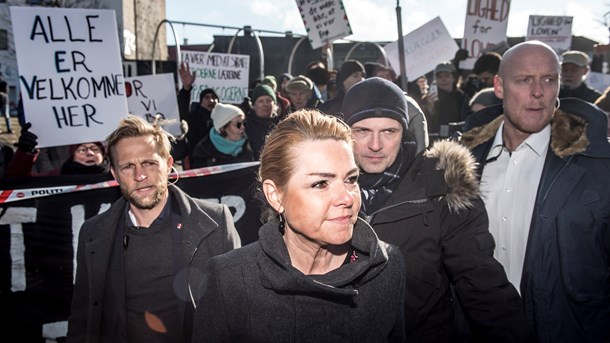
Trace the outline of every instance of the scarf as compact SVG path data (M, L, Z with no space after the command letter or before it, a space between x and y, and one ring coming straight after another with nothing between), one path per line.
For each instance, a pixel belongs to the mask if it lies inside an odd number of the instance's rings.
M213 127L210 131L210 139L215 148L220 152L229 155L234 156L234 157L238 155L242 152L244 143L245 143L246 139L245 137L237 141L228 140L220 135Z
M383 173L371 174L362 171L358 181L361 188L362 196L362 203L360 212L366 216L371 214L380 209L396 188L400 182L402 177L406 172L412 163L416 149L416 145L414 140L410 139L409 135L404 135L396 158L392 165L386 169Z
M109 171L109 164L105 158L102 163L98 165L93 165L89 166L78 163L71 160L68 160L62 165L60 173L62 175L88 174L98 174L105 173Z

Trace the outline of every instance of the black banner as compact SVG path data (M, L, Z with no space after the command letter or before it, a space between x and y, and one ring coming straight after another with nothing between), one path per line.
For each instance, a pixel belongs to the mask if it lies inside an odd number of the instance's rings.
M117 186L92 190L59 194L7 203L0 205L0 308L2 312L2 336L7 337L16 337L18 342L43 342L43 326L59 330L59 334L49 333L46 337L65 334L65 322L69 316L73 282L77 231L85 220L106 210L121 194ZM226 204L231 209L243 246L257 240L262 202L255 197L256 166L248 168L217 174L179 179L176 185L193 197ZM63 176L47 178L32 178L18 182L0 182L0 189L26 189L98 183L105 180L99 177Z

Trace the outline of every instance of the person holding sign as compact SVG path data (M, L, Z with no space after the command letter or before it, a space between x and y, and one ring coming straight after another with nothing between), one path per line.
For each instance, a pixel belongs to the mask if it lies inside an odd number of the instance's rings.
M266 202L265 222L259 231L259 241L211 259L205 271L194 320L193 342L405 342L404 317L405 268L398 248L379 240L370 226L358 216L361 201L358 183L358 168L355 164L349 127L336 117L324 115L316 110L300 110L287 116L269 135L262 152L258 176L262 193Z
M186 121L189 129L186 135L187 145L187 154L189 161L197 144L207 136L209 131L212 126L211 116L211 112L220 99L213 89L204 89L199 96L199 104L191 108L191 90L196 78L195 71L191 72L188 64L181 63L179 71L179 75L183 86L178 93L178 103L180 119ZM186 163L185 169L190 169L190 163Z
M192 198L175 186L168 183L168 176L173 166L170 139L161 126L153 126L140 117L130 116L121 120L117 129L107 137L107 148L112 174L119 185L123 197L115 202L104 212L84 222L80 230L76 255L77 266L67 338L68 342L163 342L174 343L191 342L192 324L192 301L197 296L189 284L193 274L198 274L210 257L227 252L240 246L240 238L234 226L232 215L227 206Z
M245 134L245 115L239 107L233 105L217 103L212 111L211 118L213 122L213 127L209 130L209 135L200 141L195 148L192 156L191 163L191 168L199 168L227 164L254 161L254 157Z

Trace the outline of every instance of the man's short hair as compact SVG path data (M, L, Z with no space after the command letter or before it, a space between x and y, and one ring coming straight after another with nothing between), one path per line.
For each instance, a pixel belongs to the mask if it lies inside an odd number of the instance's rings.
M502 57L499 53L493 52L487 52L482 55L476 60L473 68L473 72L478 75L486 71L492 74L497 74L500 64Z
M161 157L167 159L170 157L171 147L171 143L174 139L174 137L166 133L161 126L163 122L158 120L154 125L137 116L130 115L126 118L121 119L118 126L106 139L107 154L111 167L115 167L114 162L114 157L115 153L114 148L121 139L133 137L152 136L156 144L157 151Z

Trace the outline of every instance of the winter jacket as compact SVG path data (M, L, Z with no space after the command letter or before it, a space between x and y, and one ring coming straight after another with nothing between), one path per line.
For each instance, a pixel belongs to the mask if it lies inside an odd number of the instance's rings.
M528 320L535 329L539 342L610 342L610 145L606 134L607 122L605 116L599 109L580 99L561 99L561 106L551 121L551 139L536 197L536 203L529 233L520 289ZM504 119L503 115L487 125L464 133L461 140L472 149L482 169L497 130Z
M67 342L102 342L103 336L108 341L120 343L126 342L125 299L125 279L124 274L114 272L108 267L118 260L118 266L122 264L122 248L117 250L115 246L124 247L123 236L117 236L127 204L125 198L120 198L106 211L86 221L81 228L78 240L76 277L72 302L72 312L68 322ZM186 341L189 341L192 324L192 308L188 301L188 288L189 277L200 275L204 265L210 257L232 250L240 246L240 239L234 226L230 211L226 206L207 202L192 198L173 185L169 185L170 198L175 200L179 208L181 237L178 241L181 247L181 261L176 261L181 265L176 272L175 287L179 297L184 297L184 302L179 305L182 310L181 318L184 328ZM104 326L108 331L102 332Z
M494 241L488 230L488 221L484 204L478 195L478 187L474 161L468 150L455 142L437 141L431 148L416 156L412 165L381 209L366 218L381 240L399 246L406 262L406 298L405 307L407 339L414 342L459 342L457 326L456 303L461 305L475 341L500 342L526 342L532 333L528 330L519 296L515 288L510 284L502 267L493 257Z
M572 89L567 87L562 87L559 94L560 99L572 97L581 99L588 102L593 103L603 94L597 90L590 87L583 81L578 87Z
M292 266L285 243L275 220L264 225L259 232L259 241L212 259L206 269L200 299L195 313L193 342L404 342L404 318L403 305L405 286L403 261L397 248L380 241L368 225L359 219L355 226L351 245L359 257L324 275L306 275Z
M220 152L213 144L208 135L197 144L191 158L190 168L198 168L221 165L244 162L251 162L255 160L251 149L247 140L244 144L242 151L236 156Z

